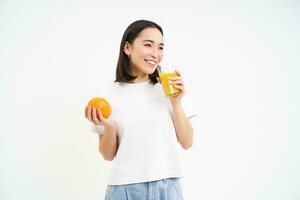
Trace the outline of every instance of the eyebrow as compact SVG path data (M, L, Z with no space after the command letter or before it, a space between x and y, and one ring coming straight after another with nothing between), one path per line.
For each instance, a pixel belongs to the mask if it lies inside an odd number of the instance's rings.
M147 42L154 43L154 41L153 40L145 39L147 40L143 40L143 42ZM164 43L163 43L158 44L164 46Z

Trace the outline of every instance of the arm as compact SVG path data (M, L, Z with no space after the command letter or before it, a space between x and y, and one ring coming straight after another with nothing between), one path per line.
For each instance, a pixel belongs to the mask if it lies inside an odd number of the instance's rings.
M177 69L176 72L179 75L176 77L170 77L169 82L170 80L170 84L177 88L181 90L180 94L175 96L171 96L169 100L170 100L172 109L172 113L173 121L176 132L177 139L178 141L184 149L187 149L191 147L193 143L193 129L191 124L188 118L187 118L182 106L181 101L182 98L185 93L185 88L184 83L182 79L182 74Z
M86 106L85 111L85 117L94 124L96 125L100 125L104 126L104 130L102 134L100 135L99 136L99 151L102 155L104 159L109 161L113 160L118 148L117 131L117 126L115 122L111 120L104 118L100 110L98 109L93 108L90 106Z
M117 152L118 148L118 143L116 131L116 127L115 126L111 126L109 127L105 127L105 129L102 135L99 135L99 151L102 155L105 160L112 161Z
M172 107L173 121L176 132L177 139L178 141L184 149L187 149L191 147L193 143L193 129L191 124L185 114L181 104L180 102L176 103L171 103Z

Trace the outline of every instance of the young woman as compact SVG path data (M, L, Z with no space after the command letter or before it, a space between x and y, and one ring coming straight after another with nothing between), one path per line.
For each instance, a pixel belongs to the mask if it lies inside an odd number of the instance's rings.
M170 83L175 87L182 91L179 95L166 98L163 91L162 86L159 81L157 68L163 57L163 31L161 27L154 22L143 20L138 20L129 25L123 35L116 72L116 80L109 89L105 97L111 105L112 109L112 113L108 119L104 118L100 110L86 105L85 114L86 118L93 123L95 130L99 135L99 150L105 159L110 161L114 159L113 167L105 195L105 200L153 200L172 200L183 199L183 196L180 183L180 177L182 177L176 150L178 143L185 149L191 148L193 141L193 128L185 112L181 102L182 98L185 93L185 88L181 73L177 71L178 76L170 79Z

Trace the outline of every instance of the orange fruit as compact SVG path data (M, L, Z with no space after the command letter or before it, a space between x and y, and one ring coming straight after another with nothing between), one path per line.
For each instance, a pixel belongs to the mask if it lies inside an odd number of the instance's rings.
M111 107L107 100L103 98L99 97L95 97L91 99L88 103L88 105L89 105L96 108L100 109L102 114L104 118L108 118L110 116L111 112Z

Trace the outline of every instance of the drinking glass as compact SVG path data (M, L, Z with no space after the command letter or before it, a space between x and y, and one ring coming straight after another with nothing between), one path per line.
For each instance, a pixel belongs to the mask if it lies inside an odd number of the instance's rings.
M179 94L181 92L180 89L175 87L169 83L169 78L171 77L175 77L179 75L175 71L172 66L169 66L165 65L167 66L158 66L159 77L161 84L162 84L165 96L175 96Z

